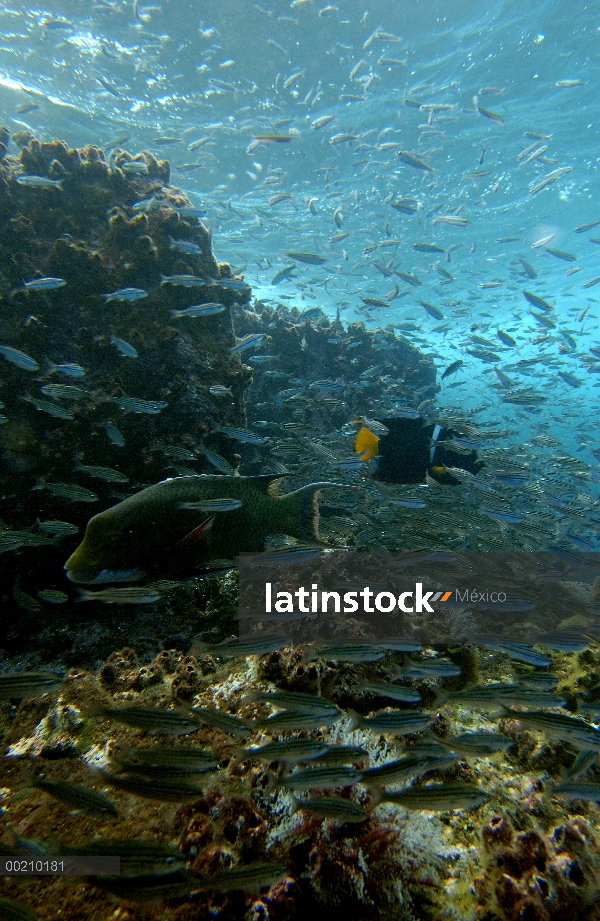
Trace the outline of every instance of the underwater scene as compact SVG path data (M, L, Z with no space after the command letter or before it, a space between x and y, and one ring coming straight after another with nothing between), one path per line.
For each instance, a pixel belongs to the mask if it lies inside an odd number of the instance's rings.
M594 5L563 0L259 0L6 0L0 14L0 921L332 921L600 921L600 142L600 21Z

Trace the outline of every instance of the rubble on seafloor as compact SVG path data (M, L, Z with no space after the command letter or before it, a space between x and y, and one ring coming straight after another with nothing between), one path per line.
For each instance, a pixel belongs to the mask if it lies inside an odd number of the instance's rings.
M302 671L300 653L292 647L277 653L226 662L215 655L190 656L176 650L165 650L143 665L131 647L112 654L98 671L70 671L61 694L3 703L0 707L5 758L0 804L4 827L0 847L25 855L35 846L56 854L66 845L81 845L82 854L96 841L142 841L173 848L183 866L202 877L267 860L286 867L281 880L256 892L207 892L202 888L187 895L128 897L124 888L116 894L83 878L3 879L1 897L24 901L44 919L54 918L59 909L70 918L130 917L172 921L212 916L231 921L248 918L293 920L309 913L319 920L338 910L351 919L503 921L561 921L566 917L596 919L600 855L598 807L588 802L566 804L550 797L550 782L575 760L561 741L545 742L506 719L501 727L513 743L500 757L459 759L452 767L429 771L420 782L478 782L491 799L479 809L439 813L408 811L385 801L378 806L376 792L360 784L340 794L368 811L363 822L341 822L294 810L291 794L278 784L283 764L259 764L240 753L249 740L234 739L213 725L178 740L178 748L209 751L215 758L212 772L199 778L198 795L182 805L136 796L107 784L102 774L135 745L150 752L162 737L91 716L94 704L129 705L164 708L184 701L247 719L266 713L265 706L247 701L250 690L278 687L310 693L311 678L320 678L327 699L366 714L375 706L360 689L361 679L388 678L394 661L355 665L314 662ZM400 741L358 728L346 717L335 725L300 735L338 746L353 745L367 753L356 765L379 765L408 752L417 739L412 735ZM119 814L99 817L75 811L31 786L31 774L106 790ZM493 729L489 714L441 708L432 731L439 739L462 730ZM479 678L496 677L507 667L498 661L481 661ZM158 863L153 872L173 872L172 858ZM264 731L254 731L251 744L262 744L271 737Z

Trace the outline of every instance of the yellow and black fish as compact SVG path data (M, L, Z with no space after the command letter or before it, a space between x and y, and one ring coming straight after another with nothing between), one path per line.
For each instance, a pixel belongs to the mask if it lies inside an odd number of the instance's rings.
M438 442L449 442L454 438L459 439L461 433L435 424L429 424L421 417L414 418L394 417L381 420L389 434L379 437L366 425L362 425L355 438L355 451L364 460L376 459L376 468L372 475L374 479L386 482L412 484L425 483L427 473L443 485L456 485L459 481L447 471L447 467L459 467L475 475L483 466L483 462L478 460L476 449L467 447L460 455L460 464L457 464L457 455Z

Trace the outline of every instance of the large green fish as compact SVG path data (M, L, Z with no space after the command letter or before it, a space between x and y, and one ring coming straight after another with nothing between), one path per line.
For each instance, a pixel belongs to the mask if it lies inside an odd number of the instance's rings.
M232 559L240 553L261 551L267 535L283 533L302 540L318 540L318 491L326 486L342 486L334 483L314 483L279 497L280 475L242 476L202 475L171 478L146 488L93 517L87 525L83 541L65 563L68 579L80 583L134 580L162 563L179 562L192 551L195 564L218 559ZM209 514L208 509L217 509L221 499L223 510Z

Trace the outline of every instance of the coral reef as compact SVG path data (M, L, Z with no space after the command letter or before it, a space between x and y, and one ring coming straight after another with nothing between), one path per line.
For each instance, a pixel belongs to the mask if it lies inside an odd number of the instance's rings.
M257 302L249 309L251 286L232 278L230 265L215 261L210 233L199 218L186 213L192 204L170 181L169 161L157 161L151 152L109 154L94 145L72 150L62 141L41 142L26 133L14 136L21 156L5 155L0 162L0 305L3 315L4 345L23 353L38 366L36 373L5 359L0 366L0 399L4 405L0 436L0 466L4 483L0 540L0 587L10 612L3 644L4 654L30 663L56 661L62 665L98 663L112 652L115 619L124 615L130 620L129 641L141 650L157 628L162 642L184 647L195 633L189 615L193 607L209 615L218 606L205 597L212 590L171 586L167 597L141 616L119 606L90 617L88 605L73 605L77 594L62 574L62 564L78 543L87 519L138 489L172 475L215 472L203 453L205 445L237 469L243 456L245 474L266 472L251 446L234 442L219 430L223 425L243 426L248 418L289 421L290 407L275 396L280 384L268 376L253 377L252 368L230 350L237 337L261 331L291 371L302 377L321 376L324 368L354 381L375 360L382 366L382 380L370 383L369 402L375 410L387 373L402 377L395 385L399 396L419 390L424 394L436 392L434 362L391 331L376 334L355 323L341 340L339 326L316 307L304 312ZM312 405L292 404L292 416L328 429L344 424L350 412L360 412L360 388L348 403L329 399ZM227 310L203 317L173 316L191 305L220 302ZM171 275L194 276L205 283L193 287L162 282ZM26 287L40 278L60 279L60 287ZM64 592L63 604L49 604L43 591ZM132 399L157 406L127 407Z
M476 892L482 904L477 914L478 921L561 921L568 918L574 921L599 918L598 897L600 889L600 843L597 833L590 823L581 817L570 819L558 827L548 836L534 829L517 835L506 816L493 816L482 828L482 838L487 864L483 873L476 881Z
M5 414L0 431L0 459L4 486L2 526L37 536L3 556L0 571L0 583L10 609L20 615L9 619L4 651L24 651L19 636L28 635L46 604L34 597L40 589L56 588L74 597L60 572L65 555L75 546L77 536L44 532L35 522L62 520L81 530L89 516L123 498L121 483L147 485L196 463L192 472L213 471L200 454L204 437L210 437L212 447L234 462L230 439L211 434L217 423L244 424L243 392L251 374L229 350L234 341L232 309L249 301L249 285L237 290L219 286L219 279L231 277L229 266L216 264L208 231L196 217L187 218L177 209L191 204L181 192L169 185L169 165L146 151L133 157L123 152L109 162L100 148L69 149L63 141L40 143L34 138L20 138L21 157L5 156L0 165L3 207L0 222L0 303L3 315L3 344L28 355L39 368L35 374L6 360L0 369L0 394ZM171 319L171 312L218 299L227 309L213 317ZM195 288L161 284L161 276L188 274L215 282ZM163 411L129 411L115 402L123 397L163 403ZM83 611L68 604L68 612L51 610L58 623L52 641L60 649L60 631ZM23 282L41 277L60 279L66 283L54 288L26 288ZM56 481L82 487L93 494L65 496L52 489ZM232 388L227 400L211 395L209 388L219 383ZM193 253L181 253L170 241L174 238L188 240ZM24 185L29 176L48 180L49 188ZM13 587L18 574L21 593L15 602ZM50 397L43 393L45 385L59 385ZM126 295L135 288L142 294L134 301Z

